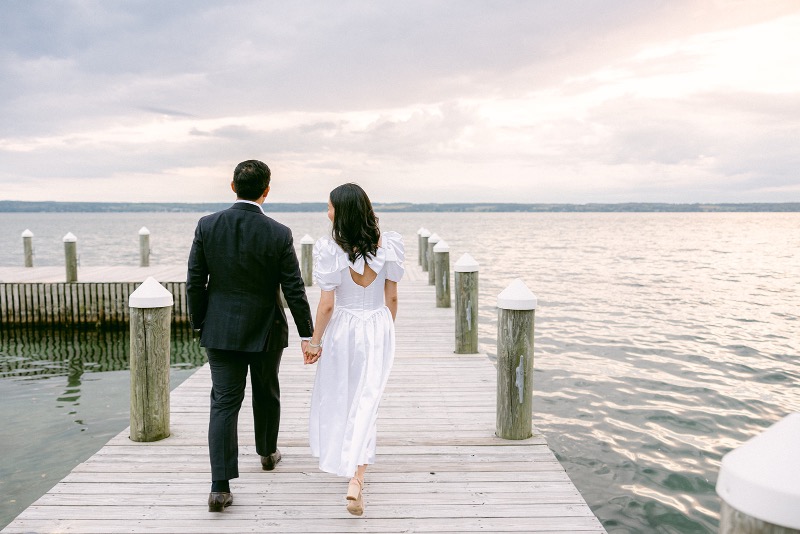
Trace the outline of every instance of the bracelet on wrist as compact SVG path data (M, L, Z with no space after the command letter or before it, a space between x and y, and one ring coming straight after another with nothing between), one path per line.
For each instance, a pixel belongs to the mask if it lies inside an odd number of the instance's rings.
M307 345L313 348L321 348L322 344L322 343L321 339L319 344L314 344L310 339Z

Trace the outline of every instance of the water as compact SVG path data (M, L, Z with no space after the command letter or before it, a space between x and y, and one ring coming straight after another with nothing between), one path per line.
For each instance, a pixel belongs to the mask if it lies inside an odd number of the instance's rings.
M480 262L480 343L492 359L496 336L496 295L518 276L538 295L535 342L534 421L597 516L609 532L715 532L718 522L719 502L714 489L722 455L800 407L797 321L800 299L800 213L690 213L526 214L392 213L381 216L382 226L407 235L409 261L416 262L416 230L422 225L440 234L451 246L451 262L467 251ZM63 252L61 238L68 230L76 234L83 265L134 264L138 261L138 230L143 224L152 231L153 263L184 263L198 214L131 214L0 214L0 265L22 264L21 232L28 227L35 233L36 265L60 265ZM3 451L7 450L8 428L49 427L52 421L69 421L86 431L61 432L53 439L66 443L90 441L94 447L127 425L127 398L120 398L122 371L98 372L84 365L81 394L92 399L94 413L77 423L68 402L69 371L45 371L38 379L10 376L0 379L2 393ZM274 217L292 227L297 241L306 232L317 238L328 230L325 214L280 213ZM4 489L9 465L24 461L36 477L40 457L50 455L30 438L16 444L27 449L15 461L4 456L0 468ZM19 357L16 348L0 343L0 366ZM47 351L39 366L61 361L54 350ZM66 472L79 458L63 458ZM18 414L23 406L29 413L23 420ZM47 475L50 486L58 480Z
M23 329L0 329L0 422L3 430L0 436L0 491L3 497L0 506L0 529L12 519L129 424L129 388L128 357L129 337L126 331L88 331L56 329ZM176 329L172 335L170 385L175 387L206 361L204 353L187 329Z

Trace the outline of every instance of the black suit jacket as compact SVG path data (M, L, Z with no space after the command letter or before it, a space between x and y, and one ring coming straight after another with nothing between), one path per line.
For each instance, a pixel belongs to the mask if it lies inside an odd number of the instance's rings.
M236 202L231 208L200 218L198 223L189 258L186 290L191 324L193 328L201 330L201 345L210 348L255 352L285 348L288 344L288 327L285 313L279 299L281 287L301 337L311 337L313 330L311 314L302 279L290 229L266 216L257 205Z

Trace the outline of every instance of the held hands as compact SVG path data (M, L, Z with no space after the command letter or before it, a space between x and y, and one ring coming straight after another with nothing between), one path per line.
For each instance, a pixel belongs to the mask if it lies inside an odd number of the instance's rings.
M304 357L304 364L314 364L319 359L322 354L322 347L312 347L308 341L303 341L301 345Z

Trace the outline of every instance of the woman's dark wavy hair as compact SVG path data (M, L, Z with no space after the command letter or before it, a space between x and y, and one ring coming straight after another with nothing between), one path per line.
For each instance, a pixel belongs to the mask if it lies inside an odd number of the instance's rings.
M359 256L366 257L367 254L376 254L380 237L378 221L369 198L364 190L355 183L347 183L337 187L331 191L329 198L334 210L332 234L333 239L347 254L351 262L355 262Z

